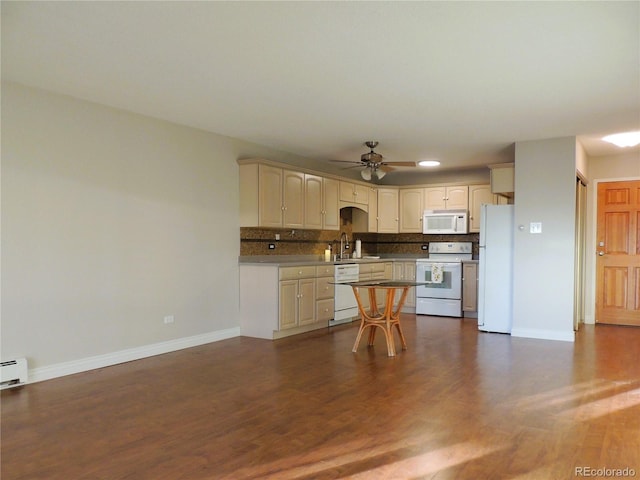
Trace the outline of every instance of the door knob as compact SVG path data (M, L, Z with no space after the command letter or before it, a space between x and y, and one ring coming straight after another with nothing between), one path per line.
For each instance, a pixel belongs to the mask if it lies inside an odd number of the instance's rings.
M598 254L600 256L604 256L605 253L603 251L599 251Z

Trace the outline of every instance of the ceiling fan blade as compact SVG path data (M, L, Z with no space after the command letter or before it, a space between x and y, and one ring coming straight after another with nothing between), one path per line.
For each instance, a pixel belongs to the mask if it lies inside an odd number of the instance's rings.
M349 163L359 165L359 166L364 164L361 162L354 161L336 160L330 160L331 162L342 163Z
M390 172L396 169L392 168L394 167L389 166L385 163L386 164L381 164L378 168L378 169L383 171L386 173Z
M397 167L401 166L406 167L416 167L416 163L414 162L384 162L381 164L386 165L392 165Z

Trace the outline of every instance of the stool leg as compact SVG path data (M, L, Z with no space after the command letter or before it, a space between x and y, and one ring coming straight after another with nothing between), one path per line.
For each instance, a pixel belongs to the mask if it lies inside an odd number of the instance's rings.
M400 325L399 320L396 324L395 322L395 327L397 328L401 342L403 351L404 350L407 350L407 346L406 341L401 328Z
M361 322L357 336L353 347L352 352L357 352L357 349L363 332L365 328L365 322L362 318Z
M369 346L373 346L374 345L374 341L377 328L376 328L372 325L371 324L369 335L368 344Z

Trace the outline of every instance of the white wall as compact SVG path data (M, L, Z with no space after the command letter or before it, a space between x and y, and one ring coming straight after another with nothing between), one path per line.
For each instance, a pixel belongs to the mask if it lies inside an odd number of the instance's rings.
M237 157L265 153L255 146L225 137L14 84L2 84L2 320L1 360L25 356L39 380L239 334L238 279L239 230ZM163 316L173 315L176 323L164 325Z
M585 323L595 323L595 303L596 279L595 266L596 262L597 204L597 193L598 183L604 181L640 180L640 151L610 156L592 157L588 158L588 176L589 182L587 186L587 216L586 229L587 233L586 244L585 285Z
M574 279L576 142L574 137L560 138L516 143L515 166L515 222L514 257L514 315L512 335L526 337L573 341ZM531 222L542 222L542 234L530 234L529 227Z

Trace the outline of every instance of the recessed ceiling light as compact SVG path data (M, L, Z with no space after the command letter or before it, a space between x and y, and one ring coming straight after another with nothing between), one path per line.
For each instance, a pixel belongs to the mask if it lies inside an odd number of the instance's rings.
M440 162L435 160L424 160L417 163L421 166L426 167L435 167L440 165Z
M625 147L633 147L640 144L640 131L635 131L633 132L629 132L610 135L604 137L601 139L622 148Z

